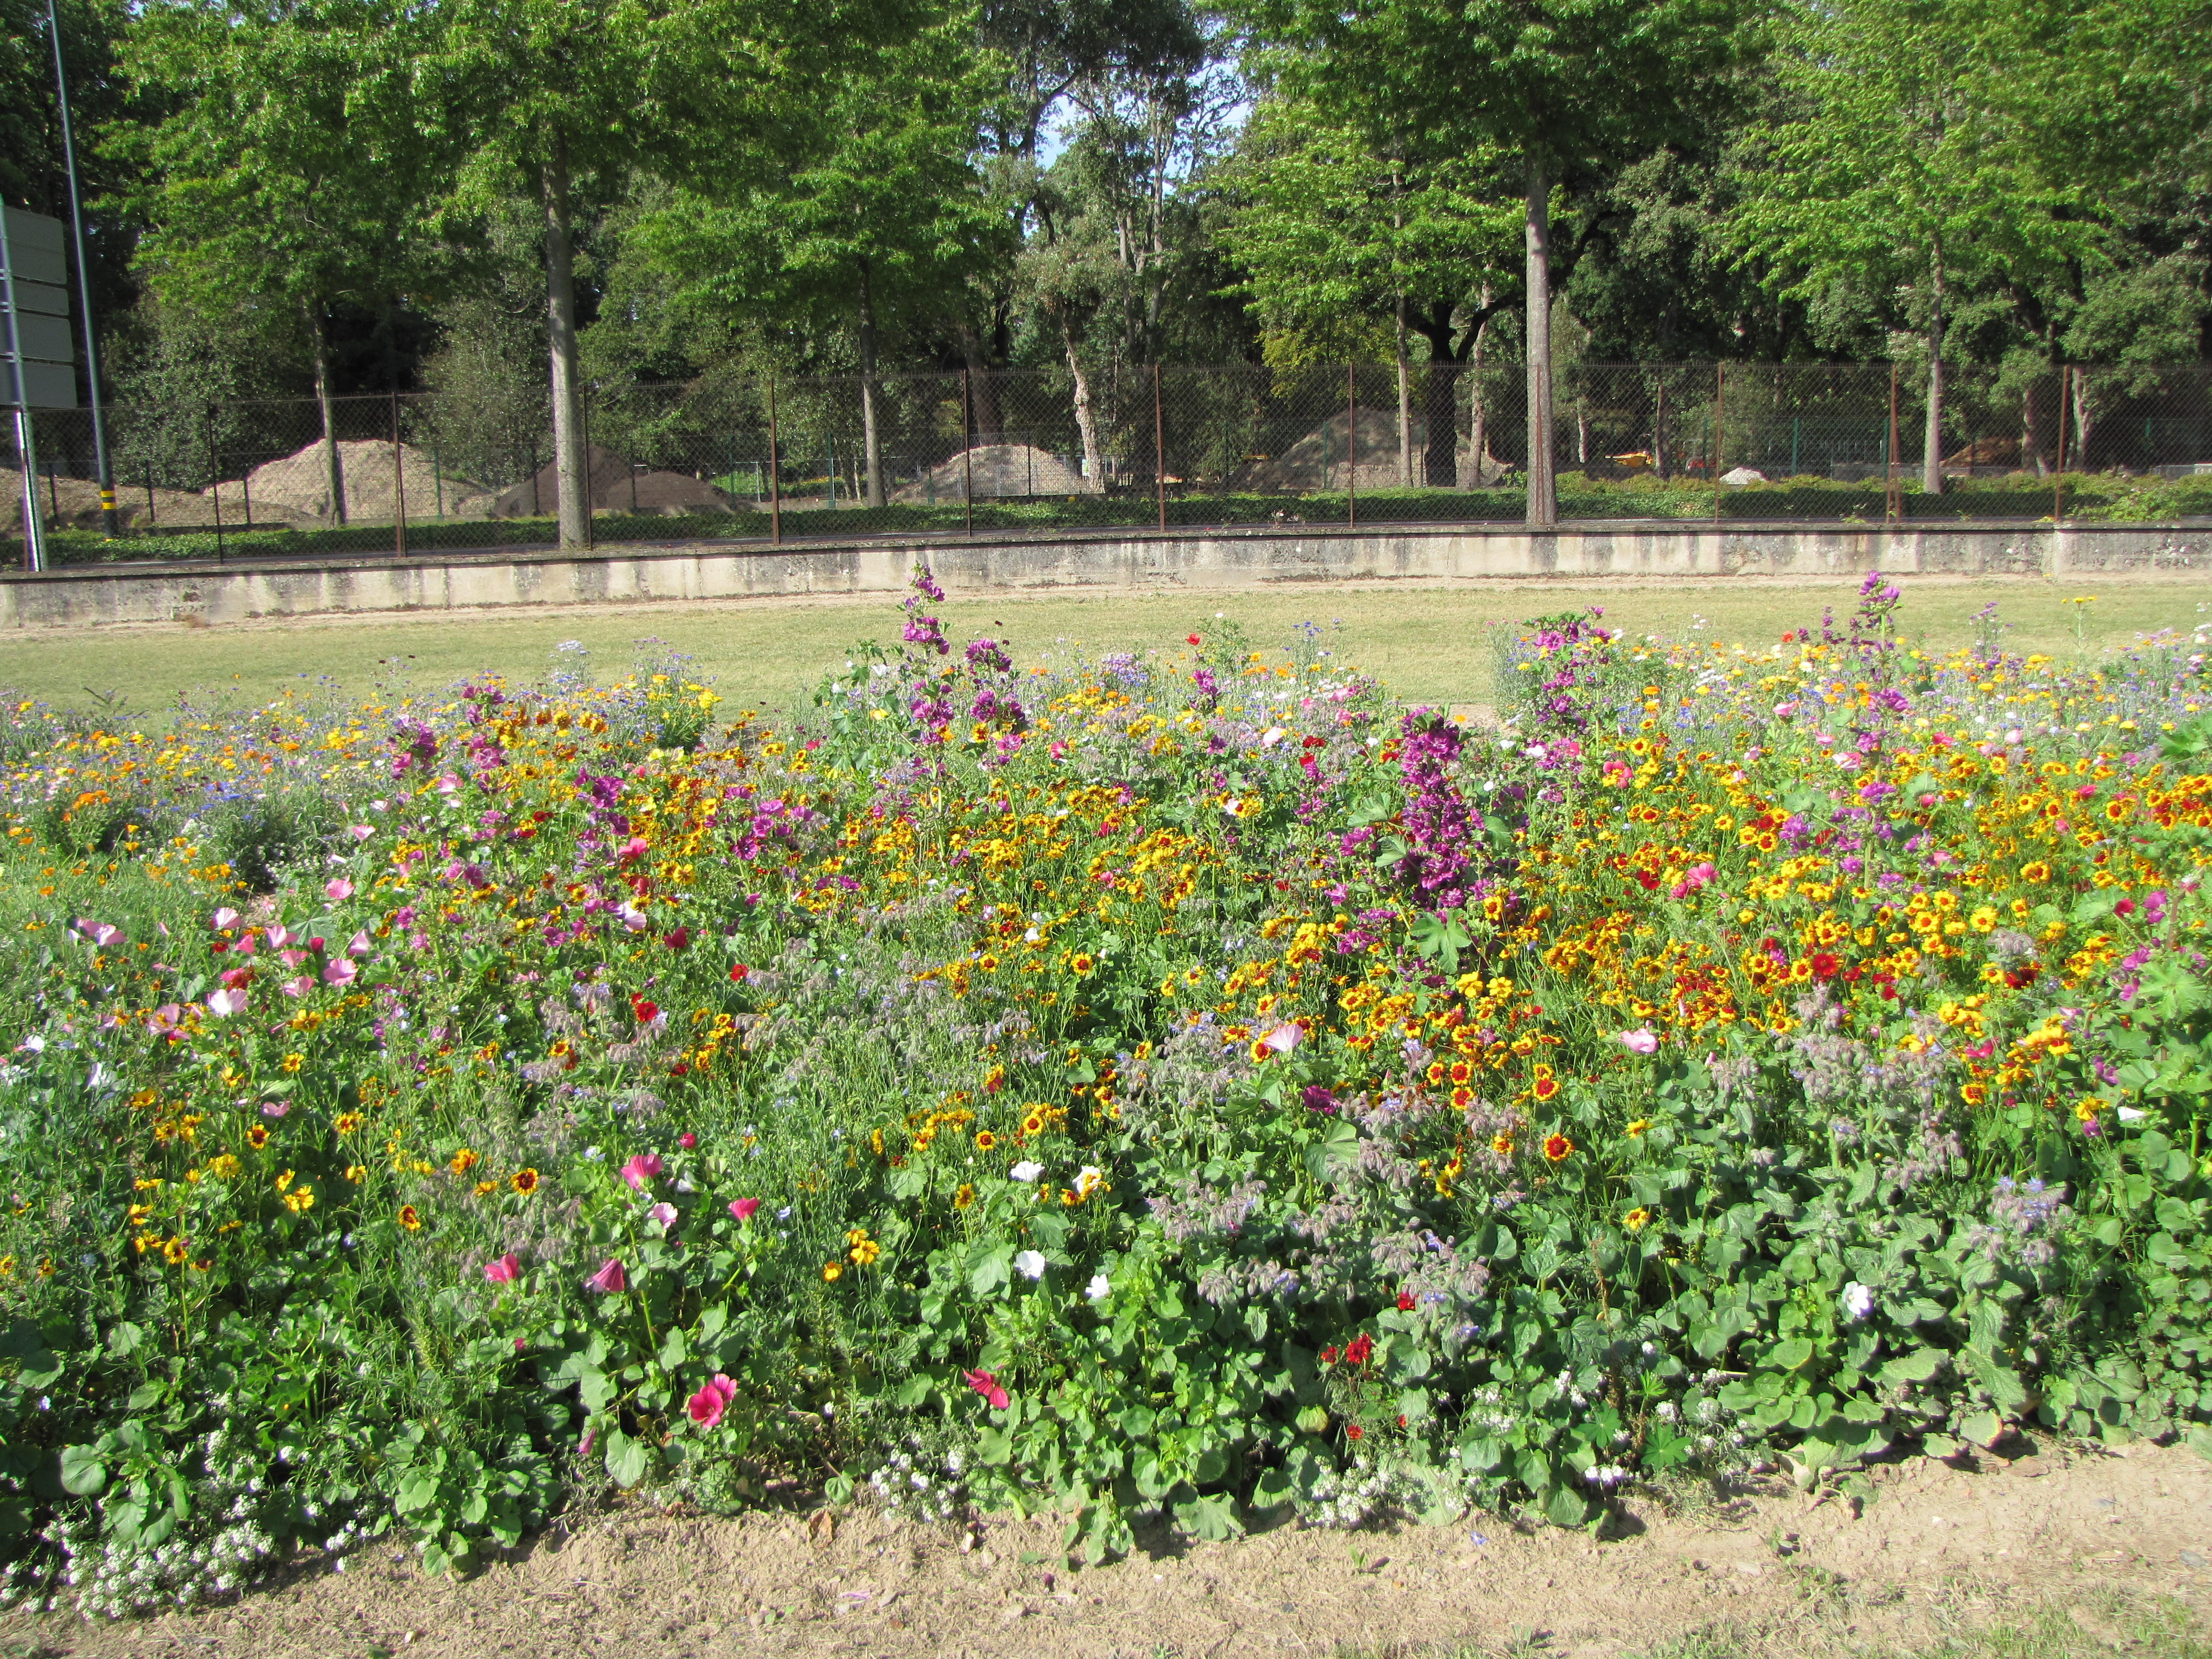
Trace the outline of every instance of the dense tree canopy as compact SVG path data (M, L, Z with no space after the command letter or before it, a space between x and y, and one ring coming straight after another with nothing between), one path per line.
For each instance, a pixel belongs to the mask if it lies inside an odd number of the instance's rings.
M1000 429L992 369L1036 367L1057 378L1085 433L1096 390L1150 362L1395 361L1408 481L1486 483L1487 452L1466 433L1496 374L1526 375L1532 428L1546 428L1557 324L1595 360L1899 361L1939 439L1954 396L2019 401L2039 465L2055 432L2031 388L2057 363L2087 363L2069 415L2081 440L2145 364L2204 356L2212 316L2212 39L2200 0L1548 0L1513 6L1421 0L1244 0L1233 13L1176 0L846 0L796 9L745 0L162 0L132 7L70 0L58 8L93 214L91 275L122 396L468 387L489 407L550 392L566 532L582 533L578 388L761 373L967 368L980 431ZM65 201L44 4L0 0L0 193L46 212ZM1542 445L1528 451L1531 519L1551 516ZM866 489L884 489L872 440Z

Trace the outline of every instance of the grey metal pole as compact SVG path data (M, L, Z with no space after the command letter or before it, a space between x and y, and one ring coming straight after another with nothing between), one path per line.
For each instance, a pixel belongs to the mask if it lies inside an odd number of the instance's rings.
M15 260L9 245L6 205L0 204L0 284L4 284L4 313L8 324L4 343L16 401L13 419L22 479L21 512L23 520L26 568L34 572L45 568L44 526L39 514L35 485L35 447L29 411L23 403L27 390L23 359L14 320L18 314L15 292Z
M112 538L118 530L114 485L105 434L94 318L66 78L56 0L48 0L49 28L55 64L58 100L68 184L86 356L86 369L95 453L95 463L104 533Z

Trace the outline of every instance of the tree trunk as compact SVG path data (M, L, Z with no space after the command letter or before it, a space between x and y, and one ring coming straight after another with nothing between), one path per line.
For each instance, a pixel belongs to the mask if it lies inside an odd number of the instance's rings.
M1082 441L1085 484L1091 491L1103 491L1104 485L1102 459L1088 379L1079 360L1072 329L1064 310L1060 319L1063 343L1073 384L1073 411Z
M2051 468L2051 459L2046 454L2041 426L2037 418L2036 382L2032 380L2023 392L2021 415L2022 433L2021 461L2024 467L2032 469L2036 477L2048 477Z
M884 506L880 447L875 401L876 344L870 263L865 258L860 261L859 340L860 358L860 388L866 473L865 501L870 508Z
M1398 433L1401 484L1410 489L1415 483L1413 448L1412 393L1407 343L1407 331L1405 295L1401 292L1397 298L1395 321L1395 362L1398 392Z
M329 374L327 339L319 297L309 296L302 302L311 343L314 387L321 419L325 483L328 494L327 516L334 524L343 525L347 520L341 457L335 435Z
M1432 489L1454 489L1459 483L1456 450L1456 384L1462 367L1446 353L1433 352L1424 375L1424 416L1426 431L1423 468L1427 486Z
M968 367L975 442L980 446L995 445L1000 441L1002 425L997 386L990 377L984 343L974 329L963 321L957 327L962 354Z
M1551 362L1548 198L1550 182L1542 155L1532 153L1528 160L1525 220L1527 262L1524 309L1528 393L1527 523L1533 526L1550 526L1557 522L1557 495L1553 453L1553 390Z
M586 482L589 459L583 453L572 249L569 233L569 184L564 143L556 137L540 175L546 224L547 307L553 431L556 470L556 504L560 546L564 550L580 550L586 544L589 526Z
M1942 250L1940 241L1936 245L1932 276L1931 310L1928 331L1929 361L1923 465L1923 490L1929 495L1942 494L1942 422L1944 390L1942 351L1944 325L1943 311L1944 294Z

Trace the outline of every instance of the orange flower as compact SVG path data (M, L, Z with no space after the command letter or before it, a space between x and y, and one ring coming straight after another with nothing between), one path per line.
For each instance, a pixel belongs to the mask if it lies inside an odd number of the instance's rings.
M398 1212L398 1218L399 1224L409 1231L419 1231L422 1224L420 1217L413 1205L402 1206Z
M1632 1231L1641 1230L1652 1218L1649 1211L1642 1206L1638 1206L1626 1213L1623 1218L1623 1225Z
M1513 1154L1515 1144L1513 1138L1510 1133L1501 1132L1494 1135L1491 1144L1493 1153L1502 1158L1510 1158Z
M1555 1163L1563 1161L1574 1152L1576 1147L1571 1139L1563 1133L1555 1132L1546 1137L1542 1149L1547 1160Z
M263 1125L256 1124L250 1127L246 1133L246 1138L250 1146L256 1150L260 1150L267 1145L270 1137L268 1129Z
M1532 1093L1539 1102L1548 1101L1556 1096L1561 1087L1555 1077L1545 1076L1537 1079L1532 1086Z
M509 1183L513 1190L519 1194L528 1195L537 1189L540 1178L538 1172L533 1168L524 1168L511 1176Z

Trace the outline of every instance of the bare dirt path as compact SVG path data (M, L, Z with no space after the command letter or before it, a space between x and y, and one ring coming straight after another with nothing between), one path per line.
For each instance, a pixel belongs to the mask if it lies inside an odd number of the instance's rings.
M79 1659L185 1654L356 1659L615 1652L629 1656L1055 1656L1057 1659L1305 1655L1462 1644L1586 1659L1642 1651L1701 1632L1728 1631L1738 1651L1789 1653L1920 1646L1969 1610L2061 1606L2095 1639L2099 1597L2115 1590L2172 1598L2202 1624L2212 1610L2212 1467L2183 1449L2142 1447L2124 1455L2057 1450L1969 1470L1923 1460L1875 1470L1879 1495L1858 1516L1836 1500L1814 1503L1778 1483L1716 1510L1670 1516L1654 1502L1631 1502L1619 1535L1595 1545L1582 1533L1522 1532L1487 1516L1437 1530L1401 1527L1348 1534L1282 1528L1229 1544L1184 1545L1165 1540L1103 1570L1073 1571L1042 1559L1057 1538L1049 1525L992 1518L969 1533L883 1522L868 1510L847 1511L829 1539L796 1516L756 1515L729 1521L635 1510L574 1518L464 1581L425 1578L393 1547L355 1555L342 1571L308 1567L230 1606L94 1629L59 1619L0 1620L0 1655Z

